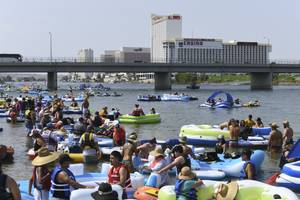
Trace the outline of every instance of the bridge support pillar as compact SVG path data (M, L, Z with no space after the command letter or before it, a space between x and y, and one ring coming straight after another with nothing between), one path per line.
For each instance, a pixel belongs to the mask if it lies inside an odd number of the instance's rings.
M155 72L155 90L170 90L171 88L171 74L168 72Z
M272 90L273 86L272 82L273 76L272 72L252 72L251 75L251 90Z
M47 75L47 86L48 90L53 91L57 90L57 72L48 72Z

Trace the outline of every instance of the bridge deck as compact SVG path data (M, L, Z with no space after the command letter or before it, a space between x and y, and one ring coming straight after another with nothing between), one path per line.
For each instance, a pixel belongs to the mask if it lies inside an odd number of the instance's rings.
M174 64L170 63L50 63L40 62L42 63L34 62L23 62L21 63L0 63L0 72L196 72L219 73L240 73L263 72L286 73L300 73L300 64L266 64L264 65L252 64L196 64L178 63Z

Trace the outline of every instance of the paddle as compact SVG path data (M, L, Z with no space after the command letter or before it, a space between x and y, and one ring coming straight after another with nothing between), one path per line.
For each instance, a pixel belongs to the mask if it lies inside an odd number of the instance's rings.
M272 185L274 185L278 176L280 175L280 172L276 172L266 180L265 183Z

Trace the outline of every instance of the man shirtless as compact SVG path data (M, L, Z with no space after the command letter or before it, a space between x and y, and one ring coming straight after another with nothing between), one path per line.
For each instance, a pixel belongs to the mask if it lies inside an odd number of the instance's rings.
M131 134L128 138L127 140L128 142L123 145L122 153L123 157L123 162L127 167L131 174L132 173L135 171L134 166L132 160L132 158L133 154L137 152L137 145L136 147L137 140L137 136L135 134Z
M239 123L237 121L233 121L231 126L229 126L230 139L229 146L230 147L237 147L238 143L238 139L240 131Z
M181 145L183 149L183 154L184 152L185 156L189 156L190 155L193 159L197 159L193 151L191 150L193 149L188 146L187 145L187 137L185 136L179 138L180 145Z
M156 147L157 142L155 137L153 138L147 143L145 143L137 147L137 151L139 152L139 156L142 160L144 160L142 159L147 160L150 152L154 150Z
M289 144L293 144L293 130L289 125L289 123L286 119L283 123L284 128L283 133L283 146L285 146Z
M282 148L283 139L282 134L279 130L276 129L279 127L276 123L272 123L271 125L270 123L270 126L272 130L270 134L268 149L269 151L274 152L280 152Z

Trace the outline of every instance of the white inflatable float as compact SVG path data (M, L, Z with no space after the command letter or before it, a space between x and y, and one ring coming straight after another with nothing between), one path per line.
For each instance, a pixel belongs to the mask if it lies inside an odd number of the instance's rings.
M277 199L294 200L298 200L297 195L287 188L279 187L272 186L261 182L250 180L240 180L242 181L237 181L239 189L237 194L234 200L270 200ZM225 182L209 181L203 181L204 185L200 186L197 190L197 200L207 200L214 199L214 194L219 185ZM158 200L176 200L175 186L165 186L160 189L158 196Z

